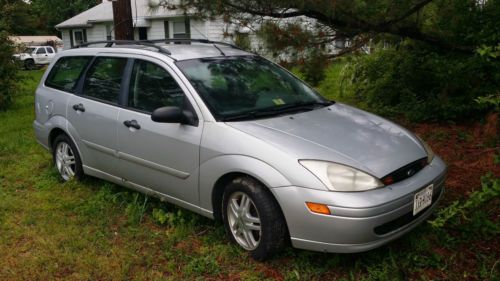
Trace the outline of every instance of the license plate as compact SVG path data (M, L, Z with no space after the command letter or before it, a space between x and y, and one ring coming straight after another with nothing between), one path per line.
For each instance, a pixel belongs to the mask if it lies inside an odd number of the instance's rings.
M413 215L417 214L427 207L431 205L432 201L433 189L433 183L422 190L418 192L414 195L414 200Z

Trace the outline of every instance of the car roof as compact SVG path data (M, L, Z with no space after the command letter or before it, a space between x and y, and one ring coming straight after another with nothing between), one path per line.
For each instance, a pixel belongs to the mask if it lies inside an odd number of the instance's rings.
M202 58L206 58L228 56L242 56L255 55L232 46L207 43L199 43L195 42L190 44L155 44L157 47L142 45L123 44L106 47L104 43L99 46L93 46L70 49L62 52L66 55L95 55L99 53L110 53L137 54L152 55L156 57L167 57L176 61ZM165 51L159 51L158 47L160 47Z

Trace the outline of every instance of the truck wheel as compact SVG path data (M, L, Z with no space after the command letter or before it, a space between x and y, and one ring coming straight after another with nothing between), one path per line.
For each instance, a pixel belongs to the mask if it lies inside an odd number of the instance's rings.
M25 69L28 70L32 70L36 67L35 66L34 60L30 59L26 59L28 60L25 60L24 65Z

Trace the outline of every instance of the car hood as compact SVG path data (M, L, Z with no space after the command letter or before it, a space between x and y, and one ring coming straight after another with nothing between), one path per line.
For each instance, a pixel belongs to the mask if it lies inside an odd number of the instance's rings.
M30 54L26 53L20 53L12 55L15 57L19 57L17 58L21 57L30 56Z
M266 119L226 123L232 127L262 140L298 159L312 159L329 161L352 166L380 178L412 162L426 157L426 152L418 139L411 133L405 129L385 119L358 109L340 103L336 103L328 107L311 111Z

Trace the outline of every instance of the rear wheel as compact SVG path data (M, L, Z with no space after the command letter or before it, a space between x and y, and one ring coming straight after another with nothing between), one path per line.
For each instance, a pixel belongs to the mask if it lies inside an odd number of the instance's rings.
M225 227L230 240L249 252L254 259L259 260L265 260L283 249L287 238L287 231L285 222L282 215L281 210L269 191L257 181L249 177L242 177L234 180L228 185L224 192L223 199L223 210L222 214Z
M80 179L83 177L83 170L80 156L79 155L74 144L68 136L61 134L55 138L52 149L53 155L53 159L56 167L63 181L67 181L73 178Z

